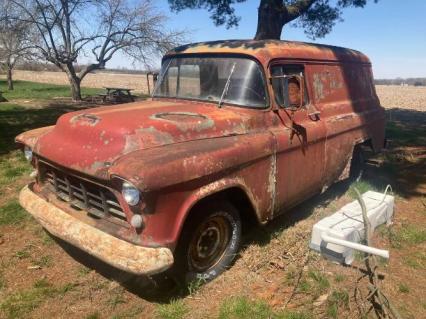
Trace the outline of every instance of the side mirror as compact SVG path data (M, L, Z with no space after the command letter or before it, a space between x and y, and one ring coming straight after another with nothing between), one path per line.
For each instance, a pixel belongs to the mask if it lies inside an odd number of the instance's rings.
M292 110L290 111L295 111L303 107L305 100L304 84L304 80L302 75L282 75L278 76L273 76L271 79L272 84L274 89L274 93L277 101L280 106Z

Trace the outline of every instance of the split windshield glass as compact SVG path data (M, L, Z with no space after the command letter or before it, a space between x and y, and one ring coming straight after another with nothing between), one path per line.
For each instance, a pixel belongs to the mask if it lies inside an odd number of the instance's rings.
M154 93L154 97L163 97L189 99L217 102L218 104L223 103L227 103L256 108L264 108L267 104L267 99L265 89L265 84L263 74L258 64L254 61L247 58L211 57L173 57L164 61L160 75L158 84Z

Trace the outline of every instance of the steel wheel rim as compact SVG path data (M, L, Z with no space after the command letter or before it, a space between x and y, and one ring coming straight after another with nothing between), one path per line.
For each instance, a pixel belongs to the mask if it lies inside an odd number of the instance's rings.
M230 223L224 216L218 215L220 216L214 216L204 221L202 224L198 226L189 246L188 262L191 269L199 272L203 272L215 266L220 261L224 254L231 237Z

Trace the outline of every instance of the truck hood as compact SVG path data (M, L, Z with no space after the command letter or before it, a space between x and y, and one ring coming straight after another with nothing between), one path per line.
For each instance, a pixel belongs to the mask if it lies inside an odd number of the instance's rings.
M54 128L46 134L42 135L35 145L35 152L41 156L60 165L88 174L100 177L105 177L106 171L118 158L133 151L146 149L193 140L206 139L247 133L252 125L251 117L246 110L239 110L235 108L218 108L215 104L206 103L163 101L147 101L141 102L90 109L65 114L59 118ZM167 152L167 148L162 151Z

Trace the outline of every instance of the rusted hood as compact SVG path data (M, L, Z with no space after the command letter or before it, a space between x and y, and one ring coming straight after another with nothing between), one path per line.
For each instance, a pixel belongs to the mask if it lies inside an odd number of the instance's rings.
M38 154L56 163L85 173L102 177L108 167L122 156L137 150L142 150L194 140L206 139L224 136L243 134L250 130L251 123L250 118L246 113L235 108L218 108L215 104L205 103L166 101L146 101L142 102L92 109L65 114L59 118L53 130L40 137L36 144L35 149Z

